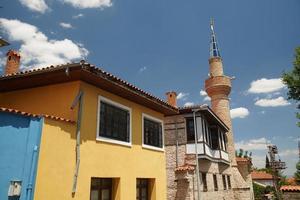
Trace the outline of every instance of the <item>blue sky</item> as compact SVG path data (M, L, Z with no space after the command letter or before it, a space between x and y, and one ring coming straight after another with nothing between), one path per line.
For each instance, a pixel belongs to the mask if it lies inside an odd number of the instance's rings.
M215 20L215 29L223 61L225 74L236 77L234 81L231 96L231 109L237 108L233 122L236 146L252 151L254 164L260 167L264 164L264 159L266 152L265 142L270 142L278 145L281 159L287 162L288 168L285 173L289 175L293 174L295 170L295 164L298 159L297 152L297 140L300 130L296 125L295 111L297 111L295 102L285 100L287 89L283 88L279 79L283 71L291 70L295 46L300 46L300 2L296 0L283 1L271 0L262 1L258 0L244 1L233 0L221 1L207 1L191 0L187 1L171 0L130 0L126 1L116 0L26 0L14 1L2 0L0 5L4 8L0 8L1 35L9 40L12 45L1 49L0 62L2 66L5 62L4 54L8 49L13 48L21 51L23 58L22 68L39 67L84 59L122 78L159 97L164 98L165 91L174 90L181 94L181 98L177 102L182 106L187 103L201 104L210 102L204 100L206 94L200 92L203 88L208 72L209 42L210 33L209 21L212 16Z

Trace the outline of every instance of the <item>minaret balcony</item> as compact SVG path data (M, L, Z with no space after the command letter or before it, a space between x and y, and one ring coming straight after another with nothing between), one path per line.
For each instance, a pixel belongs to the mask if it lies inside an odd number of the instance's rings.
M211 96L220 94L229 95L231 90L231 78L227 76L213 76L215 77L211 77L205 80L205 89L209 96L211 97Z

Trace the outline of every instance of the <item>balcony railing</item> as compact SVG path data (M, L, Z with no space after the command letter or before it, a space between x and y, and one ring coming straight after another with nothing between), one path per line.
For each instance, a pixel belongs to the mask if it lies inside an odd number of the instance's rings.
M197 150L198 158L203 158L217 162L222 162L229 163L229 158L228 153L222 150L214 150L209 147L206 143L202 142L198 142L197 145ZM193 143L191 143L186 145L186 153L189 154L195 154L195 144Z

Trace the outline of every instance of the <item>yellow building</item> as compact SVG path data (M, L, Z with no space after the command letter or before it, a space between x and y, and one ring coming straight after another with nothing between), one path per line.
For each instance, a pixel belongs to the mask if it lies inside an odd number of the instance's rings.
M83 61L81 62L16 73L0 77L0 107L15 109L36 114L56 116L68 120L55 120L45 117L43 123L34 194L34 200L64 200L68 199L79 200L105 200L114 199L131 200L138 199L161 200L166 199L166 168L163 135L163 121L164 115L177 114L177 109L165 102L102 70Z

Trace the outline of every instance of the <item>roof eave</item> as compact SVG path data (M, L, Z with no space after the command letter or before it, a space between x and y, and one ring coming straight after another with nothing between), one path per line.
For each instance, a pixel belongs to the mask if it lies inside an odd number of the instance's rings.
M89 64L81 62L82 63L70 63L65 65L53 66L48 67L41 69L36 69L28 71L23 72L19 72L15 74L7 75L0 77L0 82L3 82L0 85L0 92L6 92L15 90L24 89L48 85L79 80L83 81L96 86L110 92L113 92L117 95L122 97L127 98L136 103L143 105L166 115L173 115L178 113L178 109L170 105L156 97L147 93L124 81ZM92 70L98 71L100 73L96 73Z

